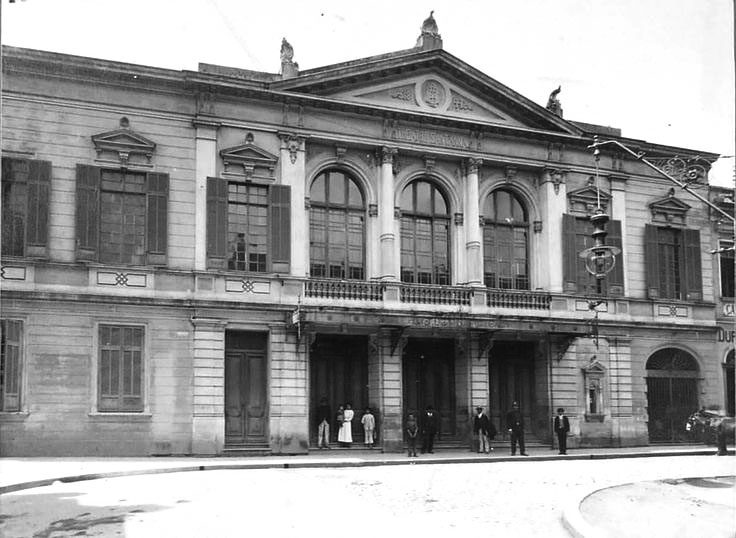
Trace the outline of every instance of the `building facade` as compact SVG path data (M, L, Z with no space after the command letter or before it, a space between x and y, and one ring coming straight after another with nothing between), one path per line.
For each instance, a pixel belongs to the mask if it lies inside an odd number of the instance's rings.
M597 162L589 148L594 135L620 141L658 160L678 155L685 168L697 171L701 192L733 212L733 191L708 187L707 172L716 155L624 138L618 129L565 120L555 93L543 108L444 51L434 20L429 18L414 48L300 72L289 43L283 42L278 75L200 63L198 71L175 71L9 47L3 47L2 206L2 408L0 412L1 455L115 455L259 453L301 454L316 446L316 411L323 397L333 409L348 401L357 410L353 438L360 444L362 411L369 405L377 419L378 442L386 452L401 449L404 418L431 405L439 412L442 443L471 447L472 409L483 405L501 432L512 401L519 401L530 437L550 444L553 409L564 406L571 418L570 446L627 446L682 439L685 417L701 406L733 406L733 251L712 255L709 251L733 245L733 228L699 200L621 152L604 147ZM579 252L592 245L590 214L599 207L610 214L607 242L621 250L614 268L600 284L587 271Z

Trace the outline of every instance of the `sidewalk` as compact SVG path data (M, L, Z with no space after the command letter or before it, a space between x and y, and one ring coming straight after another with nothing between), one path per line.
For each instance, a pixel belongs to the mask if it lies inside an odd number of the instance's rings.
M352 467L390 465L506 462L626 458L657 457L692 455L715 455L716 448L700 444L619 448L575 449L562 456L557 454L556 450L538 449L530 451L529 456L511 456L507 450L496 449L490 456L463 450L438 451L434 454L426 454L416 458L407 458L405 453L384 454L379 450L313 450L307 455L289 456L241 457L146 457L128 458L122 457L0 458L0 494L19 490L48 485L55 481L68 482L118 476L227 469L303 468L318 467ZM729 454L735 453L731 446Z

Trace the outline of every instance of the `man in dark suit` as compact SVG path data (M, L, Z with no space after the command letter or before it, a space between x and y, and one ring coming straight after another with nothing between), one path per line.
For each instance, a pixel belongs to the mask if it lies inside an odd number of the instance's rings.
M474 417L473 426L474 433L478 436L479 443L478 448L478 453L489 453L493 450L490 444L490 438L496 433L491 431L492 425L488 416L483 413L483 407L476 407L477 415Z
M557 408L557 415L554 419L554 430L558 438L559 454L566 454L566 443L567 435L570 429L568 417L564 416L564 408Z
M438 415L431 405L426 407L424 414L423 412L421 423L423 439L421 453L433 453L433 447L435 435L437 434L439 425L439 419Z
M525 450L524 435L524 425L523 416L519 410L519 406L517 402L513 402L512 406L512 410L507 413L507 428L510 433L511 445L511 455L515 455L517 442L519 446L521 455L526 456L528 455Z

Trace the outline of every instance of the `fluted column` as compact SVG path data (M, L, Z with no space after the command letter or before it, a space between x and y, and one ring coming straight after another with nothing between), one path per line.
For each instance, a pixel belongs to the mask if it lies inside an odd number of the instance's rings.
M394 184L393 161L394 157L397 152L396 148L382 147L382 154L379 218L380 222L380 257L381 279L393 281L397 280L394 256L395 241L394 222Z
M467 283L472 286L482 286L483 266L481 256L481 232L479 218L479 169L482 163L482 159L470 158L467 162L467 174L465 180L465 217L466 253Z

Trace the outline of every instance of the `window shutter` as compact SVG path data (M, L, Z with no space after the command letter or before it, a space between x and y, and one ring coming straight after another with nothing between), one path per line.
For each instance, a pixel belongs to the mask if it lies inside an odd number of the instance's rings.
M688 300L700 301L703 297L702 288L702 275L701 260L700 237L699 229L683 229L684 256L685 276L684 297Z
M29 164L29 160L2 157L2 209L0 213L2 217L2 238L0 242L3 255L20 256L26 255L25 240L25 232L27 221L27 183Z
M659 252L658 229L655 225L646 224L644 241L645 245L645 256L647 292L649 298L655 299L660 297L659 282Z
M47 253L49 196L51 176L51 162L32 160L29 164L29 173L27 187L27 212L26 235L26 256L46 257Z
M2 406L1 410L5 412L15 412L20 411L21 369L21 346L22 322L13 320L2 320L1 329L4 333L3 338L4 349L2 351L5 358L2 383Z
M611 296L624 296L624 272L622 240L622 232L621 221L617 220L610 220L607 226L608 234L606 243L621 250L621 253L616 256L614 268L607 276L608 291Z
M146 225L147 245L147 263L151 265L166 265L167 257L167 207L169 184L169 175L164 173L147 173L147 221Z
M226 268L228 212L228 185L226 180L212 177L208 177L207 184L206 236L207 240L207 266L211 268Z
M563 288L565 292L576 292L578 287L577 284L577 276L578 254L576 250L576 220L573 214L562 214L562 228L563 268Z
M94 166L78 164L76 174L76 248L77 260L88 261L96 261L98 256L99 212L100 169Z
M288 273L290 262L290 186L284 185L272 185L269 189L270 238L269 239L271 270L280 273Z

